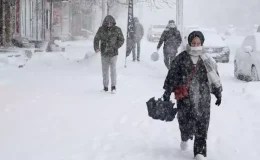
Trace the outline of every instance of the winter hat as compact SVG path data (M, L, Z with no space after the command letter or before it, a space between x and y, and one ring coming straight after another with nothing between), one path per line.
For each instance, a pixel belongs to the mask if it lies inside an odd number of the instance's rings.
M201 45L203 46L205 39L203 33L199 31L194 31L190 33L188 37L188 43L191 47L192 40L196 37L198 37L201 41Z
M168 24L173 23L175 24L175 21L173 20L169 20Z
M176 28L176 25L174 24L169 24L165 27L168 28Z
M113 16L109 15L107 15L103 21L103 24L101 25L106 26L110 23L114 25L116 25L116 22Z

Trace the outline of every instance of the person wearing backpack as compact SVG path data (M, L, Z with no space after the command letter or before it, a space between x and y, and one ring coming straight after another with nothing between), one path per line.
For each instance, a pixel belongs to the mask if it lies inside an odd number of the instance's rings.
M169 71L171 64L171 63L174 59L178 51L179 46L181 45L182 41L181 35L175 24L175 22L174 20L170 20L166 28L163 32L160 38L159 42L157 46L157 53L164 42L163 53L164 51L164 61L165 65Z

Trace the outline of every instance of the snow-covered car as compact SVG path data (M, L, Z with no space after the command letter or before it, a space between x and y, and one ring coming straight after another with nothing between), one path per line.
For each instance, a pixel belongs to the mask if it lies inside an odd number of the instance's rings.
M193 28L188 31L186 31L187 35L191 33L193 31L198 30L196 31L200 31L204 34L205 40L203 47L205 52L209 53L216 62L228 63L229 62L230 54L230 50L224 39L222 37L217 31L215 28ZM187 41L188 36L185 36L184 38L183 45L186 47L188 43L188 39Z
M0 49L0 67L7 66L15 66L20 68L24 66L28 60L32 57L32 52L31 50L27 50L7 49Z
M244 40L241 46L236 52L234 62L234 74L236 78L247 81L259 81L260 69L260 33L255 33L251 35L248 35Z
M166 25L151 25L148 30L147 35L148 42L149 41L159 41L160 38L163 32L166 28Z

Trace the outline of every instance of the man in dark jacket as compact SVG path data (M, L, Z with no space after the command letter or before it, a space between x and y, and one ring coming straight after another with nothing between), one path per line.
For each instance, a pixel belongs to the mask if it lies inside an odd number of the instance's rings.
M141 39L143 38L144 34L144 30L142 24L140 23L138 18L136 17L134 17L135 29L134 35L135 41L134 47L132 51L133 57L133 61L135 61L136 59L136 46L137 44L137 61L140 61L140 49Z
M111 77L111 89L112 93L116 93L116 82L117 78L116 69L116 65L118 53L118 49L124 44L124 37L122 32L120 28L116 26L116 22L114 18L109 15L105 17L105 18L102 25L98 30L95 36L94 41L94 49L97 54L100 50L101 52L102 68L103 77L103 81L104 91L108 91L109 79L109 69L110 67Z
M176 26L174 20L170 20L167 26L167 27L162 34L157 47L157 49L158 51L164 42L164 49L163 47L164 57L164 62L167 68L170 69L171 63L175 57L178 51L178 49L182 42L182 39L179 31L178 31Z

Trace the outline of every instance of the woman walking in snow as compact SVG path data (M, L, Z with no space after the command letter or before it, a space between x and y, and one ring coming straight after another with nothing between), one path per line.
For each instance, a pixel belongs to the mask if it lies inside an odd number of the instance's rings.
M169 102L171 93L174 92L177 103L178 115L177 115L181 137L181 142L180 146L183 151L187 150L188 146L188 140L193 138L195 135L194 146L193 150L196 160L203 160L207 155L207 147L206 142L210 118L210 111L211 97L210 93L214 94L217 99L215 104L219 106L221 103L222 91L222 87L218 73L217 68L217 64L208 54L204 53L202 47L205 40L203 34L199 31L194 31L189 35L187 49L181 53L174 59L172 63L164 84L165 94L164 92L163 99Z

